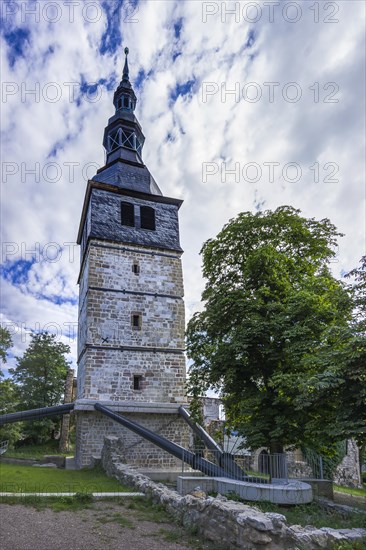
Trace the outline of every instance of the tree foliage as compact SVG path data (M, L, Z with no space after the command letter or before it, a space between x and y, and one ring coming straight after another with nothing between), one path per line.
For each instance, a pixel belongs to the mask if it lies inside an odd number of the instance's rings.
M9 378L4 379L1 367L0 370L0 415L8 413L15 412L17 408L19 399L17 388L13 381ZM0 430L0 442L4 441L8 441L10 447L19 439L21 432L21 424L9 424L1 427ZM5 327L0 327L0 357L2 362L6 364L6 358L7 352L12 345L12 339L9 331Z
M311 367L314 374L309 380L303 379L300 384L300 391L297 398L298 408L309 408L312 412L307 428L308 434L317 437L325 434L334 439L345 439L354 438L361 448L365 446L366 440L366 256L361 259L359 267L352 270L347 276L355 282L348 288L353 298L354 307L352 320L346 327L341 329L332 327L325 333L323 341L313 356L307 358L307 362ZM326 425L324 421L324 410L326 410Z
M61 403L69 364L64 355L70 352L69 346L57 341L55 335L44 332L32 335L30 345L22 357L18 358L16 368L9 370L17 386L20 398L19 410L25 410L53 406ZM45 419L24 424L24 435L35 443L40 443L50 438L59 421L52 419Z
M0 415L15 412L19 406L19 397L18 388L10 378L8 378L0 381ZM9 441L9 447L13 447L16 442L21 438L22 430L22 423L9 423L11 424L6 424L0 427L0 442L5 441Z
M208 240L202 247L203 269L206 285L202 296L203 311L195 314L188 324L187 337L188 354L194 363L190 371L189 392L193 399L193 410L199 396L209 388L217 389L223 398L229 423L243 435L252 448L269 447L272 452L280 452L285 445L314 445L315 425L307 430L313 420L311 399L306 403L298 396L309 391L309 384L321 369L326 379L327 367L312 360L323 348L349 328L352 317L352 299L346 285L335 279L330 272L329 265L334 256L337 238L341 235L327 218L319 221L302 217L300 211L284 205L274 211L241 213L227 224L215 239ZM325 408L320 406L318 412L324 418Z
M6 357L8 349L12 346L12 339L10 333L6 328L2 327L0 327L0 358L2 363L6 363ZM0 368L0 378L3 377L3 373L1 367Z

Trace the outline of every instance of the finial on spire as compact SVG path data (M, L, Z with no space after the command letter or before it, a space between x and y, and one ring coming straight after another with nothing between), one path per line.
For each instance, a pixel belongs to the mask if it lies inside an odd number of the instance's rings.
M129 74L128 61L127 57L129 53L129 49L127 46L124 50L125 56L125 62L123 71L123 75L122 80L126 82L130 81L129 80Z

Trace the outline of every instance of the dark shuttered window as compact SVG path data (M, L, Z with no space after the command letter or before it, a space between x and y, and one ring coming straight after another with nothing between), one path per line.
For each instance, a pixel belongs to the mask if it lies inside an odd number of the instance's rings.
M142 376L140 375L134 375L133 378L133 389L136 390L141 390L142 388Z
M122 202L121 205L121 222L123 226L135 227L134 205L130 203L126 202Z
M140 267L138 263L136 262L134 262L132 266L132 271L135 275L139 275L140 273Z
M140 313L135 313L131 315L131 325L133 330L141 330L142 324L142 317Z
M144 229L155 230L155 211L152 207L142 206L140 210L141 224L141 228Z

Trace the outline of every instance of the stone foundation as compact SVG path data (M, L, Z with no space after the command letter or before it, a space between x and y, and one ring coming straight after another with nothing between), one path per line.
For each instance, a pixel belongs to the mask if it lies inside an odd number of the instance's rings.
M93 466L95 459L100 459L105 436L115 436L118 440L116 449L122 462L128 463L132 467L139 467L155 469L181 469L181 461L101 413L91 410L78 410L77 415L76 430L76 464L77 468ZM191 435L189 427L177 413L176 407L170 409L166 406L167 412L134 412L118 411L127 418L185 448L189 447ZM113 411L117 412L114 406ZM156 406L154 410L159 410Z

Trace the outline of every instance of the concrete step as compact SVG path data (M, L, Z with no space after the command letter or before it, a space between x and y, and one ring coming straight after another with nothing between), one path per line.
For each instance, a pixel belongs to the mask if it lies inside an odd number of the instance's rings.
M76 469L76 465L75 458L73 457L66 457L65 464L65 469L70 470L74 470Z

